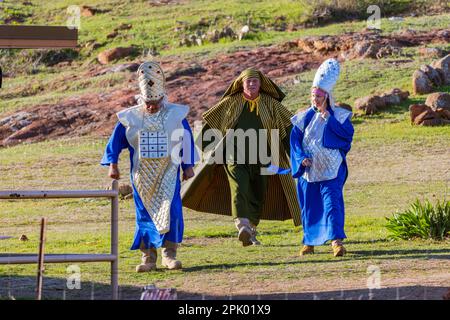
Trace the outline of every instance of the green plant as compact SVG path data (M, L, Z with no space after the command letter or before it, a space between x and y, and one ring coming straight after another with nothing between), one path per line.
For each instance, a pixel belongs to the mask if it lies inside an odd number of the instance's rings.
M450 201L443 201L442 203L439 201L433 206L428 200L422 203L418 200L416 200L409 209L401 213L394 213L392 217L386 217L387 221L386 228L391 232L390 239L407 239L419 238L426 239L443 240L450 235Z

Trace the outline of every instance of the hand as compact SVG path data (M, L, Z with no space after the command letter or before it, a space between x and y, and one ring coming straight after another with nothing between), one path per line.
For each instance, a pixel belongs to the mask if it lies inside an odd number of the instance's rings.
M323 119L327 119L328 118L330 114L329 111L325 110L323 111L321 111L321 115Z
M312 163L312 160L310 158L306 158L302 161L302 165L305 167L311 167Z
M120 172L117 164L110 164L108 175L110 178L118 180L119 178L120 180Z
M195 174L193 168L194 167L190 167L186 168L183 172L183 181L187 180L195 176Z

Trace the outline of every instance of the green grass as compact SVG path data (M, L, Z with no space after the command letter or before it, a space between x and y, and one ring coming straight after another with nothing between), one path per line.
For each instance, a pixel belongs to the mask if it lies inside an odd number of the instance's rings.
M304 2L286 0L276 3L265 1L256 2L244 1L219 1L204 0L183 2L179 5L152 7L145 1L132 2L125 5L119 1L94 1L89 4L100 9L111 11L90 17L82 17L79 37L80 53L71 67L59 68L46 66L38 62L40 54L37 50L26 51L4 50L0 52L0 62L5 73L18 73L14 78L5 78L0 95L0 113L20 109L32 104L55 103L62 99L81 94L98 93L121 88L129 79L129 75L124 73L72 80L85 72L94 64L98 53L110 47L137 45L141 51L156 46L162 56L178 60L201 60L222 53L280 43L306 36L333 35L362 30L366 25L366 21L353 21L327 25L322 27L306 29L290 32L274 31L272 27L276 17L285 16L287 23L301 23L305 12ZM363 95L372 91L391 88L393 83L399 87L410 87L409 74L422 63L428 61L419 59L415 48L405 49L405 54L412 55L414 62L402 64L394 68L387 59L373 65L355 62L346 65L343 79L337 89L339 99L352 103L356 93ZM229 24L236 29L245 24L250 14L256 31L242 41L223 40L218 43L207 43L203 46L179 47L178 43L182 36L172 30L182 21L186 23L187 33L192 33L201 19L212 20L217 16L217 25L210 29L219 28ZM60 1L49 3L41 1L34 1L32 6L22 6L5 0L0 6L11 7L33 13L27 19L26 24L35 24L64 25L67 18L66 8L70 5L83 5L82 1ZM448 27L449 15L444 13L430 18L426 16L408 17L401 23L388 20L384 15L381 23L383 33L387 34L408 29L425 30ZM309 86L313 73L300 74L301 85L297 86L291 91L286 103L293 107L305 98L308 91L302 89ZM132 23L133 29L121 31L121 36L106 41L106 35L123 23ZM84 44L90 40L105 44L100 48L91 52L84 48ZM448 50L448 45L438 45ZM398 57L403 60L410 57ZM365 85L368 81L372 86ZM33 69L35 74L29 74Z
M155 46L161 50L170 52L176 48L182 35L195 33L196 30L208 31L229 25L236 30L240 29L251 17L251 26L255 31L252 42L268 40L272 41L277 38L290 37L289 33L273 31L273 27L277 25L276 17L284 17L285 24L294 24L298 25L310 18L311 6L307 1L285 0L275 2L267 1L244 1L232 0L227 2L214 0L179 1L178 5L158 6L151 6L148 1L135 1L126 3L116 0L106 2L98 0L89 1L89 6L107 11L90 17L81 17L80 36L81 45L90 39L102 43L107 42L104 48L134 44L143 48L150 48ZM81 6L87 3L77 0L62 0L49 3L42 0L34 1L32 6L25 6L5 0L2 5L5 9L9 8L18 12L21 11L32 16L25 19L27 24L65 25L69 17L66 9L70 6L75 5ZM399 29L410 28L420 29L427 28L446 27L448 23L448 14L429 19L425 16L416 18L406 17L405 21L400 23L386 19L391 12L400 11L406 1L397 0L391 2L391 10L382 12L382 30L389 33ZM353 31L362 29L366 25L365 21L347 23L315 29L301 30L292 34L296 36L310 34L331 34L346 31ZM130 30L122 31L116 39L106 41L106 35L122 23L131 23L134 27ZM198 25L202 19L211 22L209 27ZM185 24L187 29L180 32L174 31L176 27ZM364 8L361 8L362 16L366 16Z
M407 109L410 104L425 101L426 96L410 96L409 101L373 116L354 117L355 133L353 147L348 156L349 176L345 188L347 248L350 254L342 258L333 258L329 246L318 246L315 255L301 258L297 255L302 240L302 228L293 226L292 221L278 222L263 221L259 227L261 247L242 248L236 239L236 232L230 218L185 210L185 240L178 254L184 265L183 271L168 272L162 269L152 274L135 274L134 268L139 262L139 254L129 250L134 232L134 206L131 200L120 200L120 281L123 297L136 299L142 286L152 283L162 287L176 287L183 298L198 295L220 295L315 292L345 289L366 288L368 266L375 265L381 269L383 287L402 287L420 285L441 287L448 278L449 243L429 240L389 240L384 220L394 212L405 210L414 199L448 199L450 175L450 127L411 127ZM308 35L337 34L364 29L366 22L348 22L292 32L267 31L253 34L251 39L239 42L224 42L197 47L179 47L172 31L178 20L194 25L202 18L211 18L220 13L219 26L226 22L226 16L233 15L236 26L244 23L249 12L255 17L254 22L263 25L267 16L285 15L290 23L298 20L303 11L292 1L279 1L277 6L267 1L252 2L232 1L203 1L184 1L178 6L149 7L146 1L135 1L126 6L116 1L91 1L90 5L103 9L112 9L110 13L82 19L80 44L92 39L104 43L106 34L122 23L132 23L134 27L95 52L82 51L74 67L63 70L40 66L36 75L21 74L14 78L6 78L0 94L0 112L8 112L34 104L57 102L66 97L120 88L128 79L128 75L118 74L71 80L73 76L88 71L88 63L99 51L112 46L137 44L143 47L160 46L161 54L176 59L201 59L225 52L282 42ZM109 202L105 200L83 199L0 201L0 235L10 235L14 238L0 241L0 252L36 253L40 218L48 217L47 253L88 253L107 252L109 245ZM94 137L61 139L0 149L1 189L13 190L28 189L104 189L110 185L107 169L98 165L107 140ZM416 48L405 49L402 56L379 60L349 61L342 64L342 74L335 91L336 100L354 105L354 100L368 94L378 93L397 87L411 92L411 74L420 64L432 62L418 57ZM68 264L46 265L45 297L51 299L91 298L92 285L95 289L95 298L109 298L109 264L80 264L82 275L82 291L64 290ZM36 265L0 265L0 298L7 298L8 290L17 298L33 298ZM57 25L64 23L66 7L70 4L82 4L81 0L49 2L32 1L37 5L27 9L34 14L26 21L35 24L48 23ZM287 81L282 87L288 94L284 104L293 111L306 108L314 70L298 75L296 81ZM401 24L383 18L382 25L384 34L411 28L423 30L447 27L449 15L408 18ZM120 162L123 182L128 182L128 154L123 152ZM25 242L17 240L21 234L26 234L31 241ZM405 59L413 60L394 66L392 61ZM140 14L138 9L146 7L146 14ZM447 86L440 91L450 91Z
M179 255L185 266L184 271L167 272L163 270L144 275L134 273L134 267L139 261L138 253L129 251L134 228L134 208L131 200L121 200L120 239L120 282L129 297L139 295L137 287L152 283L165 287L170 286L176 287L184 297L196 294L247 294L325 290L338 273L340 280L363 287L368 266L373 264L382 267L384 280L389 281L401 275L411 283L419 279L426 283L427 277L446 274L445 260L448 255L448 242L418 241L389 241L384 217L407 206L414 198L443 199L448 195L448 144L450 132L447 128L425 128L410 139L406 137L408 131L419 130L405 125L398 128L400 135L392 135L388 143L378 143L379 136L390 126L378 127L375 120L369 134L363 129L370 124L356 124L356 138L349 159L350 176L345 188L347 245L349 255L341 259L333 258L328 247L318 247L316 255L300 259L296 254L301 244L301 227L294 228L291 222L262 222L259 231L264 246L244 249L237 242L232 221L227 217L185 211L186 233ZM56 253L72 252L77 253L107 252L109 244L109 203L105 200L67 200L0 202L1 219L0 234L14 237L0 242L1 252L36 252L40 217L45 216L49 219L47 252ZM22 145L0 150L3 189L97 189L106 187L109 183L106 170L97 165L106 141L90 138L51 141L30 145ZM108 264L81 264L84 291L67 291L66 298L89 297L92 282L97 289L97 298L108 298ZM34 266L11 266L0 266L0 282L16 281L24 286L23 290L13 291L18 295L32 294ZM46 275L48 279L47 297L61 299L67 264L46 266ZM124 181L128 179L127 154L123 153L120 163ZM246 281L251 279L251 283L245 291L234 285L234 279ZM23 243L17 239L23 233L32 240ZM423 168L423 163L433 163L433 167ZM315 286L308 284L314 278Z

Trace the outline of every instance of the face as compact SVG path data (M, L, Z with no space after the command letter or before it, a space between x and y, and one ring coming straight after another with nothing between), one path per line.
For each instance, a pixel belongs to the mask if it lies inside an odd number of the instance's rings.
M160 108L160 105L162 101L162 98L156 101L149 101L145 102L145 107L148 112L153 113L157 112Z
M243 83L243 87L244 93L245 93L250 96L257 96L259 95L260 85L260 80L257 78L247 78Z
M327 97L325 96L321 96L317 94L313 93L311 93L311 101L312 105L317 106L315 107L322 109L320 108L326 107L326 101Z

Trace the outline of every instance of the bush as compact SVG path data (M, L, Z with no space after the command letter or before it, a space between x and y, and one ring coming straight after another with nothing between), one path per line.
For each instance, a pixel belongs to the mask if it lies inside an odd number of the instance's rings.
M387 217L387 221L386 228L391 232L390 239L405 239L407 240L416 238L440 240L444 240L450 236L450 201L437 202L434 207L427 199L423 204L418 200L416 200L409 209L401 213L394 213L392 217Z

